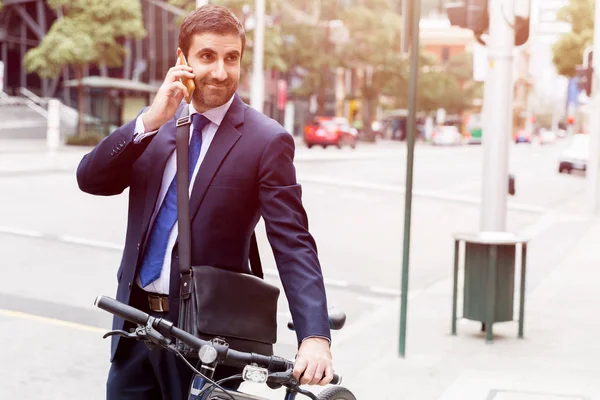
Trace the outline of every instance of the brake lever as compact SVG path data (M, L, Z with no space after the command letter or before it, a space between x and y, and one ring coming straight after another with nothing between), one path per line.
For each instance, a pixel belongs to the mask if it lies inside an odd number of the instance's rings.
M317 396L311 392L300 388L300 383L293 375L293 369L289 369L284 372L270 373L266 384L272 389L277 389L281 387L281 386L285 386L289 391L298 393L308 397L313 400L318 400Z
M278 389L284 385L288 384L293 387L298 386L299 382L293 377L293 369L289 369L284 372L270 373L267 379L267 385L272 389Z
M119 336L126 338L137 338L137 334L133 332L127 332L123 330L112 330L103 335L103 339L105 339L109 337L118 335Z
M154 330L153 325L155 318L150 317L145 326L138 325L135 331L135 335L139 340L143 340L146 345L150 350L154 350L158 346L167 348L171 344L171 340L167 338L155 329Z

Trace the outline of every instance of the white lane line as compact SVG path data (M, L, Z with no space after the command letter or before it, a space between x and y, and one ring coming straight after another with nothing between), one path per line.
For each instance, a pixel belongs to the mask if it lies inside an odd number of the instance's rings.
M0 309L0 315L8 317L23 319L52 325L56 326L69 328L84 331L98 333L106 333L109 329L105 329L87 325L52 318L46 317L20 312L8 310Z
M354 181L330 178L321 176L298 174L298 180L313 183L323 184L361 189L376 190L401 194L405 194L405 189L403 186L363 181ZM478 205L482 202L479 196L468 196L428 190L417 189L413 189L413 196L439 200L450 201L467 204ZM550 209L533 205L519 203L509 202L507 206L510 210L545 214Z
M325 277L324 282L325 284L329 286L339 287L341 288L345 288L350 286L350 283L346 281L337 280L326 278Z
M0 123L0 129L16 129L21 128L42 127L46 127L48 122L44 121L18 121L16 122L4 122Z
M40 232L0 227L0 233L6 233L19 236L42 238L48 236L61 242L78 245L84 245L102 249L122 251L123 247L122 245L96 240L81 238L65 235L60 235L56 236L46 235ZM335 288L346 289L352 287L358 290L379 295L398 297L402 294L399 290L385 287L365 286L353 284L347 281L325 278L324 281L325 285L331 288ZM279 272L275 269L264 269L264 276L279 279ZM416 291L409 291L409 298L419 295Z
M88 246L114 250L119 250L119 251L123 250L123 246L117 244L101 241L89 239L79 238L71 236L65 235L57 236L58 240L68 243L84 245Z
M400 290L382 287L376 287L372 286L368 288L371 292L399 297L401 295L401 291Z
M4 233L13 235L29 237L40 238L44 236L45 235L41 232L16 228L6 227L0 227L0 233Z

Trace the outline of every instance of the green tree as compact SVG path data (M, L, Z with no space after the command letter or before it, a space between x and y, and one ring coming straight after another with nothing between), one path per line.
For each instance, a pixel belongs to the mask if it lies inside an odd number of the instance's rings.
M558 16L559 20L567 22L571 25L571 32L563 34L553 46L553 62L559 74L569 77L575 76L576 72L576 65L582 64L583 52L586 46L592 45L593 39L594 21L593 21L595 2L594 0L570 0L568 4L560 10Z
M362 103L362 124L366 138L373 140L371 126L380 97L384 93L393 95L398 93L406 86L407 61L400 58L400 37L401 17L395 10L395 4L388 0L365 0L360 4L347 8L343 19L350 33L350 39L340 56L346 67L353 68L363 71L362 84L360 91Z
M63 65L72 67L79 82L78 89L78 135L85 135L84 115L84 100L85 92L81 81L86 66L103 64L109 67L121 66L126 51L121 42L126 37L140 38L146 35L142 21L140 3L136 0L48 0L48 5L64 16L55 21L38 46L29 50L25 55L24 62L28 72L35 72L42 77L53 77L59 74Z
M479 82L474 82L472 77L473 73L473 66L472 53L460 53L450 58L446 65L441 65L434 55L421 51L419 63L419 74L417 84L417 110L427 114L443 107L449 114L459 114L472 106L475 99L482 97L483 84ZM404 66L403 78L404 82L397 92L395 107L400 108L408 108L408 67Z

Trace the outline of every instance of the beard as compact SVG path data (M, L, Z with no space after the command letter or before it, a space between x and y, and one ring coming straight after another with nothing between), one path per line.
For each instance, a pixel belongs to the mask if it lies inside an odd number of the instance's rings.
M226 103L234 94L237 89L237 83L230 79L223 81L218 81L203 79L195 82L196 88L192 96L196 108L201 108L204 110L197 110L203 112L220 106Z

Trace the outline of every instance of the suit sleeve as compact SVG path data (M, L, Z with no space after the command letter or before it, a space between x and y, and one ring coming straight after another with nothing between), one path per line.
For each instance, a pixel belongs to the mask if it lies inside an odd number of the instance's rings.
M274 255L293 319L299 344L307 337L316 336L331 338L328 320L326 294L315 242L308 230L308 219L301 200L301 186L297 183L295 168L293 163L294 151L294 141L290 134L284 132L274 137L265 149L259 168L259 198L261 214L265 222L267 234Z
M88 193L98 195L115 195L124 191L130 184L133 164L145 150L151 141L152 136L138 143L134 143L134 138L137 120L144 110L142 110L136 119L117 129L103 140L89 153L84 156L77 169L77 181L81 190Z

